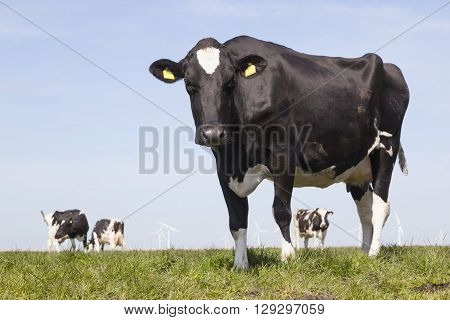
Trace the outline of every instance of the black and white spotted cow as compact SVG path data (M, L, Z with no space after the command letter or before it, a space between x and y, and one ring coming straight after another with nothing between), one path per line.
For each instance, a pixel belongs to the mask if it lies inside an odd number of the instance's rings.
M66 240L70 238L71 244L71 249L76 250L75 239L83 243L85 250L87 250L87 235L89 228L88 219L87 221L86 215L79 210L73 209L75 210L56 211L52 214L45 214L41 210L41 214L48 227L48 241L47 245L49 252L54 247L56 251L60 251L59 245Z
M310 238L315 238L319 240L319 245L322 250L324 247L324 243L327 232L329 225L328 216L333 214L333 212L323 208L318 208L314 209L298 209L294 216L295 229L296 241L296 247L300 249L300 238L304 238L304 245L306 249L308 246L308 242Z
M159 80L171 84L183 78L189 95L196 129L195 139L197 144L211 147L216 159L218 177L229 213L229 226L235 242L234 267L248 268L247 249L248 204L247 198L264 179L272 180L275 188L272 211L283 238L281 256L283 261L294 254L290 233L292 191L294 187L316 187L325 188L336 183L344 182L356 203L363 231L363 249L370 255L377 255L381 246L381 231L390 211L388 196L394 164L398 154L402 171L406 172L406 163L400 140L402 123L408 106L409 91L401 71L396 65L385 63L377 54L367 54L358 58L327 57L304 54L274 43L262 41L246 36L239 36L223 43L211 38L201 40L178 62L166 59L156 60L150 67L150 72Z
M98 252L102 250L103 252L105 244L109 244L113 250L119 245L123 250L125 245L124 234L124 222L116 219L102 219L97 221L92 232L92 236L89 242L89 252L94 250Z

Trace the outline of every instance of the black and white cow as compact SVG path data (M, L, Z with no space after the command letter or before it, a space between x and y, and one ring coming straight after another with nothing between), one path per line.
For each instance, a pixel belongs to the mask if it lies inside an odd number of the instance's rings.
M119 245L123 250L125 245L124 234L124 222L116 219L102 219L97 221L92 232L91 238L89 242L89 247L88 251L92 251L95 250L99 253L101 247L102 252L104 249L104 245L109 244L113 250Z
M376 54L367 54L359 58L326 57L304 54L274 43L262 41L246 36L240 36L223 43L211 38L200 40L179 63L166 59L155 61L150 67L150 72L161 81L171 84L183 78L189 95L196 129L196 144L211 147L216 159L218 177L229 213L229 226L235 242L234 267L248 268L247 251L248 197L265 178L274 181L273 215L282 233L283 241L281 254L283 261L294 254L289 228L291 219L291 195L294 187L310 186L324 188L339 182L344 182L356 203L363 231L363 250L375 256L381 248L381 231L390 211L388 196L392 172L398 153L402 170L406 173L406 162L400 143L401 128L409 99L408 87L399 68L392 64L386 63Z
M310 238L315 238L319 240L319 245L322 250L324 247L324 243L327 232L329 225L328 216L333 214L333 212L323 208L318 208L314 209L298 209L294 216L295 229L296 241L296 247L300 249L300 238L304 238L304 245L306 249L308 246L308 242Z
M48 227L48 248L49 252L53 246L58 252L60 251L59 244L70 238L71 244L71 249L76 250L75 239L83 243L85 250L87 250L87 234L89 229L89 225L85 214L79 210L73 209L75 210L56 211L52 214L45 214L41 211L44 221Z

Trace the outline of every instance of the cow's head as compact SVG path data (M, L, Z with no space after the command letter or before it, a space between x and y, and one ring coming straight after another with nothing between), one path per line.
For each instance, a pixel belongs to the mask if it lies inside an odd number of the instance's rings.
M186 89L190 97L192 111L196 127L196 135L195 140L197 144L214 147L225 144L229 139L230 134L229 130L230 126L238 124L235 107L234 98L235 91L239 90L238 86L241 81L246 80L251 81L251 78L258 76L267 66L266 60L259 56L251 54L237 60L226 47L213 38L201 39L182 61L176 62L166 59L156 60L150 67L150 72L161 81L168 83L173 83L184 78Z
M62 221L58 222L59 226L58 230L57 230L55 235L55 239L62 240L66 239L69 235L70 234L73 227L73 218L69 218L66 220L60 220Z
M316 228L319 228L323 230L327 229L329 225L328 216L332 215L334 213L333 212L326 209L321 208L317 208L313 213L313 223Z

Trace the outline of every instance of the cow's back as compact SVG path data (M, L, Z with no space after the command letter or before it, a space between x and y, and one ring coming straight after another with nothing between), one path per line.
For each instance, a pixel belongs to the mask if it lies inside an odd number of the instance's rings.
M236 60L253 53L259 55L268 61L266 69L259 75L250 79L241 78L239 82L239 94L235 98L239 110L243 110L240 118L244 124L291 126L301 129L309 126L312 128L308 140L303 146L300 163L305 171L319 172L332 166L336 166L336 174L339 174L363 160L376 139L378 132L374 125L379 112L379 104L383 86L384 75L383 62L380 57L374 54L368 54L362 57L353 59L310 55L298 52L283 46L245 36L240 36L225 43Z

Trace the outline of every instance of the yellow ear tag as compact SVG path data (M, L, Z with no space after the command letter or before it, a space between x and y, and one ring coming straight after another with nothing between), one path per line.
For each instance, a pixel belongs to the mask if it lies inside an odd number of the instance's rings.
M165 79L174 80L175 78L173 73L166 67L163 71L163 78Z
M248 77L256 73L256 69L255 65L254 65L250 63L248 63L248 66L245 71L244 74L245 77Z

